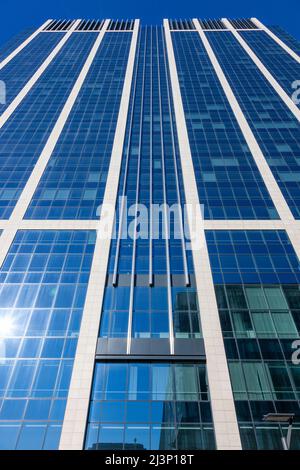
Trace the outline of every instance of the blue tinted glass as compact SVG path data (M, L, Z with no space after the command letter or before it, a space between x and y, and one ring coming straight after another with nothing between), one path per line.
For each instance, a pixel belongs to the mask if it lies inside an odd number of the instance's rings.
M183 423L189 428L195 425L198 429L190 432L192 439L200 439L199 448L207 448L208 444L201 440L206 427L203 423L202 416L206 418L204 422L211 424L211 416L208 398L205 366L201 365L170 363L139 363L135 362L114 364L115 363L96 363L85 448L90 449L115 449L117 444L118 449L179 449L183 445L180 435ZM199 404L206 405L206 412L200 415ZM169 441L171 434L173 436L172 447ZM164 437L159 443L157 439L159 435ZM214 448L214 437L209 444Z
M230 32L209 32L207 37L248 122L278 184L295 218L300 218L300 183L299 176L300 172L299 161L299 124L296 118L282 100L278 94L256 66L248 54ZM293 94L292 83L295 79L295 74L299 65L278 45L263 32L259 31L251 32L252 33L242 32L243 36L258 54L261 59L272 72L274 76L286 90L289 96Z
M204 206L204 216L208 219L276 219L278 216L270 197L263 183L261 176L221 86L201 40L197 32L173 32L172 38L182 96L189 139L200 201Z
M1 148L0 159L0 218L5 219L9 217L33 169L35 164L45 145L52 129L80 72L86 58L96 38L95 33L82 34L74 33L46 69L35 85L18 106L14 113L1 129L0 144ZM57 42L61 33L46 33L41 33L42 38L35 38L34 43L41 40L44 45L36 59L34 54L30 53L30 59L18 67L12 75L14 82L16 77L22 78L22 69L28 76L28 69L32 74L32 60L35 68L35 60L40 61L42 56L47 54L43 49L50 46ZM28 45L7 67L14 67L15 61L22 59L22 54L26 54L26 50L35 46ZM14 85L9 88L14 91Z

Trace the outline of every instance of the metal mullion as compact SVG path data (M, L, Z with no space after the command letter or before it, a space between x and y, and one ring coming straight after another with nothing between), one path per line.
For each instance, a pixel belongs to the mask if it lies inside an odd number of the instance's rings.
M149 285L152 286L153 284L153 241L152 237L153 231L153 213L152 209L153 201L153 59L152 61L153 53L153 29L151 26L150 53L150 169L149 192Z
M169 241L168 221L167 216L167 206L166 183L165 166L164 143L163 127L162 122L163 117L162 112L161 89L160 64L158 35L158 31L156 28L157 55L158 90L159 102L160 123L161 145L162 176L163 187L164 209L164 221L165 237L166 259L166 263L168 283L167 287L168 297L168 307L169 329L170 352L173 356L174 352L174 331L172 309L171 281L170 264Z
M134 234L132 256L131 283L130 288L129 313L128 318L128 324L127 347L127 354L130 354L131 339L132 331L133 306L134 284L135 277L136 255L136 243L137 221L137 208L139 200L140 171L141 163L141 143L142 139L143 119L144 96L145 76L146 53L147 39L147 28L146 30L145 36L144 55L143 70L142 89L142 93L140 111L140 120L139 143L137 173L136 188L135 215Z
M122 193L122 202L120 214L119 218L119 222L117 242L116 249L114 267L113 278L112 282L113 286L117 286L117 274L119 257L120 247L120 243L123 225L124 209L124 203L126 191L129 162L129 153L131 137L132 130L136 96L136 89L138 70L140 60L139 56L140 48L140 42L139 40L136 55L136 68L134 82L132 100L132 104L130 120L130 125L128 134L128 138L126 156L126 161L125 165L123 186Z
M181 202L179 182L177 161L176 156L176 149L174 135L173 116L172 112L170 95L168 71L166 59L165 43L163 38L164 61L165 65L167 90L168 104L170 118L171 130L172 144L174 164L176 185L176 189L178 202L180 206L179 215L180 220L181 240L184 269L186 287L190 285L190 282L187 261L185 244L184 235L183 223Z

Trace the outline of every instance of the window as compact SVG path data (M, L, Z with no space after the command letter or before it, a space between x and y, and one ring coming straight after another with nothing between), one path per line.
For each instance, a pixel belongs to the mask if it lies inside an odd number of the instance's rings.
M280 366L274 365L270 363L268 367L275 396L277 400L291 399L295 398L293 393L291 384L288 372L285 366Z
M99 336L103 338L126 338L128 330L128 311L103 311L102 314L101 321L100 332Z
M173 395L172 370L170 365L165 365L161 364L157 365L154 364L152 368L152 400L173 400Z
M300 309L300 290L298 286L284 286L284 292L288 303L290 308L293 309Z
M162 362L130 362L119 363L97 362L96 364L91 399L85 448L92 449L151 449L208 448L215 448L211 411L209 401L205 365L201 364Z

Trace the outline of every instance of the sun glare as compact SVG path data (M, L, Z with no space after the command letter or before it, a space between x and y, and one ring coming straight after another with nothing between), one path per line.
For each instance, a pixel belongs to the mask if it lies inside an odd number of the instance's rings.
M13 320L11 317L7 316L0 318L0 337L4 337L12 333L13 329Z

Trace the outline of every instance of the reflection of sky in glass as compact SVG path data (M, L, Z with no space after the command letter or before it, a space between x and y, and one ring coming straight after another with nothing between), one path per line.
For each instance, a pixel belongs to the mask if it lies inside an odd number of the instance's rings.
M18 231L0 271L0 449L12 448L21 449L48 449L57 448L66 402L87 286L96 233L88 231Z

